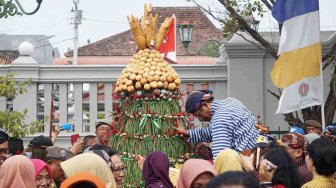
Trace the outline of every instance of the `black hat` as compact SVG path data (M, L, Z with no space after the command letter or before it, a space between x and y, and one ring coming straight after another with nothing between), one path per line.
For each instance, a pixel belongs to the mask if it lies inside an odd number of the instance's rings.
M33 139L30 143L29 146L35 148L46 148L50 146L53 146L53 144L50 138L40 135L41 136L38 136L34 138Z
M0 144L5 143L3 142L8 141L9 135L7 132L8 131L4 131L6 130L0 128Z

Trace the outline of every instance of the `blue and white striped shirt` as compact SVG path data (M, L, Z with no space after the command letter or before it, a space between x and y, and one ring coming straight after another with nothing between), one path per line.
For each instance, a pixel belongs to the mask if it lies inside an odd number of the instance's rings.
M201 128L193 129L188 130L189 137L189 141L194 143L203 142L212 142L213 146L212 151L214 159L219 153L219 152L226 148L230 148L240 152L246 149L252 149L254 146L260 133L255 126L256 122L250 111L238 100L233 98L227 98L223 100L213 100L211 107L212 118L210 122L209 127L205 128Z

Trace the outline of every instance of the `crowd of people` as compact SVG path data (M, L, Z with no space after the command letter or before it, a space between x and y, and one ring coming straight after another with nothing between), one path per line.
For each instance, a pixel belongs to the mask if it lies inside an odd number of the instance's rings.
M217 100L213 98L211 91L196 91L189 96L186 102L186 111L202 121L209 121L209 127L186 130L177 120L175 127L177 132L189 138L190 142L200 143L208 154L203 158L186 160L180 169L172 166L167 155L162 151L153 151L147 156L136 156L137 163L143 174L144 187L149 188L260 188L266 187L277 188L313 188L317 187L326 188L336 188L336 142L332 131L328 130L324 131L320 123L314 120L305 121L305 129L296 128L285 134L278 140L269 135L260 133L256 128L254 118L244 105L236 99L229 98L222 100ZM0 129L0 188L111 188L122 187L123 180L126 174L126 167L115 149L108 146L108 136L111 128L108 122L97 122L96 127L96 135L88 135L73 143L71 147L65 148L54 146L61 128L56 126L53 138L38 136L30 141L28 148L24 148L22 139L10 137L5 130ZM211 142L210 147L204 142Z

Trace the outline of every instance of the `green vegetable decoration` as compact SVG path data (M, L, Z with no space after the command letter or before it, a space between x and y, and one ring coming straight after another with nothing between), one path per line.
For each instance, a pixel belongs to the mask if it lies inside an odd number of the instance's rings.
M192 148L183 135L177 134L173 127L175 122L179 120L186 125L186 120L187 114L181 111L181 107L179 103L182 99L182 95L179 90L181 82L179 75L176 72L163 58L158 51L151 47L143 49L139 48L140 50L131 58L130 62L122 72L118 80L117 80L113 97L116 102L112 126L112 133L109 141L109 145L117 150L127 168L126 174L123 183L123 187L143 187L144 183L142 177L142 173L137 165L136 159L136 155L141 155L145 157L151 152L159 150L165 152L168 156L172 166L177 164L182 163L192 155ZM152 12L148 10L145 4L146 19L152 17ZM130 28L136 28L138 33L142 27L135 27L134 25ZM154 41L152 41L150 46L155 46ZM141 22L150 24L152 22Z

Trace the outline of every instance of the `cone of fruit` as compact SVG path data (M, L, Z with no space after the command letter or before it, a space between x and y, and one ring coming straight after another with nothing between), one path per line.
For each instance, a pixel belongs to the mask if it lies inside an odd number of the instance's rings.
M147 9L147 5L145 3L144 10L144 17L140 22L135 16L128 16L128 20L137 45L138 51L132 58L129 63L121 73L116 83L115 92L118 93L131 93L143 90L148 91L158 89L169 91L179 90L181 82L179 75L176 72L164 59L157 49L161 46L165 35L173 19L172 17L166 18L157 31L156 29L158 18L157 13L153 18L151 3Z

